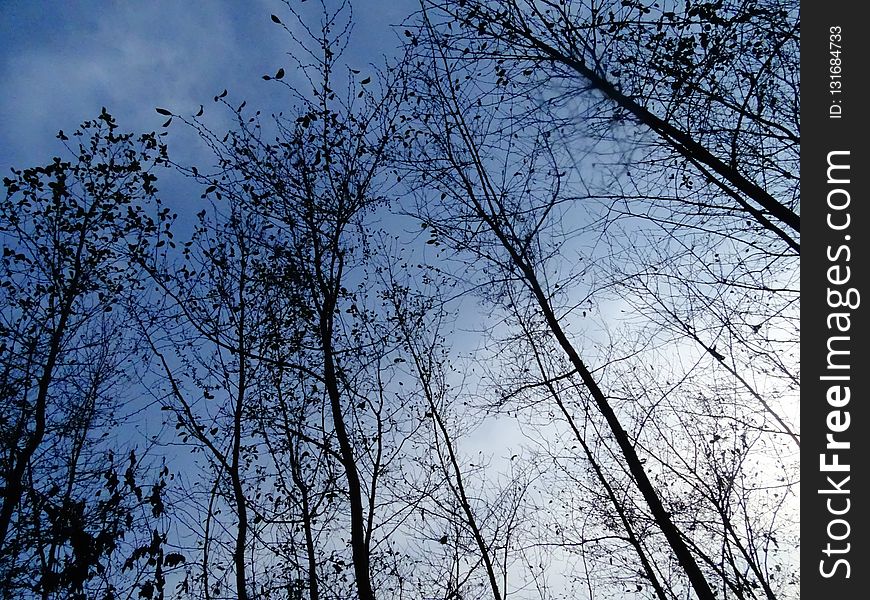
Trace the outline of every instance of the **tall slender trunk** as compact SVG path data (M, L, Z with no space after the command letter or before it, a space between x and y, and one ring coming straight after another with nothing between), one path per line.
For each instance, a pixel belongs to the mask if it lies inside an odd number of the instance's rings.
M312 518L309 493L309 488L302 474L298 451L291 442L288 452L291 460L290 473L294 484L299 491L302 513L301 517L305 541L309 591L309 600L319 600L319 586L317 574L317 561L312 524Z
M595 88L657 134L681 155L693 162L701 163L732 185L736 190L745 195L796 233L800 231L800 217L792 210L776 199L764 189L748 179L735 168L721 160L686 132L677 128L617 89L614 85L599 75L582 61L564 53L534 36L529 32L503 24L514 33L523 37L528 44L540 51L548 58L558 62L573 70ZM746 211L768 229L762 214L753 211ZM740 202L742 209L746 210L746 206Z
M320 332L324 364L324 381L329 399L333 423L347 480L350 505L351 529L351 550L359 600L374 600L374 594L371 582L369 549L365 541L366 520L364 514L362 498L362 488L348 431L344 419L332 341L332 314L334 302L327 302L320 319Z
M454 444L438 409L430 383L431 369L427 369L423 363L424 358L414 347L411 342L412 335L404 316L396 304L397 314L402 332L408 343L417 373L420 378L428 405L440 433L444 440L449 462L456 484L450 486L459 503L464 515L466 524L470 528L485 568L494 600L502 600L502 592L499 587L490 550L484 539L466 492L461 468L454 450Z
M245 554L248 524L246 501L240 473L241 436L242 416L247 388L247 359L245 339L246 332L246 269L247 263L244 242L240 238L241 254L239 289L239 309L237 335L239 364L238 385L233 425L233 440L230 469L229 469L238 519L234 552L233 557L235 568L236 587L239 600L247 600Z
M629 436L622 426L613 408L605 395L563 330L533 270L517 253L501 231L497 233L530 287L549 328L592 396L598 409L605 419L613 436L619 447L631 474L650 509L657 524L665 536L697 595L702 600L714 600L714 594L694 557L683 539L682 534L673 522L648 476Z
M317 573L317 559L313 536L310 512L310 505L307 488L303 485L300 489L302 497L303 522L308 566L309 594L309 600L319 600L319 587Z
M466 171L467 165L464 161L460 162L448 149L449 159L461 180L476 215L492 232L509 255L511 262L532 293L549 328L592 396L599 411L603 415L636 484L648 505L657 524L665 536L676 557L700 600L714 600L714 595L699 566L670 516L648 476L629 436L622 426L613 408L590 371L583 362L562 328L532 266L525 260L522 248L500 222L505 212L499 201L500 196L493 186L472 134L465 124L455 90L450 85L445 91L442 87L442 96L452 104L448 118L452 118L457 126L457 134L472 157L472 167L479 176L486 207L477 194L476 186Z
M628 537L628 541L635 550L647 576L650 581L659 600L669 600L655 570L641 542L638 538L622 504L619 500L614 490L576 423L573 417L564 403L561 396L551 380L546 380L546 375L541 356L533 342L531 332L523 325L524 333L532 346L536 364L541 374L545 379L545 386L556 403L569 425L576 439L581 446L597 478L604 488L608 498L619 516Z

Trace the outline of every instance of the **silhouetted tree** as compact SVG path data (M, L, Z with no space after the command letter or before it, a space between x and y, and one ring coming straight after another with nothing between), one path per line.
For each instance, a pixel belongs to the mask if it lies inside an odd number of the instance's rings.
M4 180L7 193L0 206L0 233L3 245L0 290L0 471L4 493L0 510L0 577L5 597L80 598L113 597L138 585L142 598L162 597L162 567L179 565L176 555L166 565L159 519L163 513L162 491L168 471L162 469L149 494L142 484L142 459L112 432L124 422L120 400L130 397L124 389L135 379L136 343L124 328L126 298L142 289L142 278L134 257L148 254L167 241L155 185L155 171L167 163L166 149L156 134L135 135L120 132L114 118L104 109L97 119L85 122L71 137L59 132L70 158L55 158L47 166L18 170ZM156 569L155 579L148 579L138 562L144 558ZM126 471L118 456L129 454ZM120 573L134 570L127 580Z
M718 577L724 577L721 569L679 526L684 519L653 482L641 453L656 452L641 443L642 429L625 428L632 415L604 391L601 380L581 357L568 331L571 310L561 315L556 307L571 286L562 287L567 279L552 281L548 273L559 269L560 250L569 244L549 236L555 217L571 199L570 178L563 175L558 153L543 126L534 124L524 132L524 107L498 90L498 82L491 89L468 77L463 54L444 44L444 36L427 21L419 35L424 36L415 94L419 100L411 109L420 143L409 155L408 163L424 191L428 184L439 200L422 191L417 213L438 241L482 263L479 269L487 296L497 304L534 306L530 314L541 320L544 333L564 353L574 375L582 382L591 404L600 416L603 439L616 444L616 459L632 483L698 597L711 598ZM632 542L642 563L647 562L646 576L654 580L655 573L638 541ZM739 575L736 585L723 578L733 591L746 592ZM727 529L732 515L718 514ZM623 526L631 533L632 520L623 520ZM757 568L755 574L764 586L766 579Z
M657 3L628 0L427 0L402 26L403 58L363 72L342 65L354 19L349 3L307 9L287 0L271 21L291 39L290 63L261 78L287 93L288 109L269 118L222 93L214 99L233 119L227 132L163 107L156 111L193 131L211 152L212 166L173 165L205 189L187 241L174 240L174 214L156 199L155 170L170 162L160 136L121 134L106 111L65 141L73 159L13 173L0 209L0 404L0 468L4 490L0 516L0 585L6 597L167 597L215 599L484 598L626 595L662 600L793 596L798 433L794 403L798 380L798 15L794 3L766 0ZM184 476L170 502L167 467L149 475L151 456L121 440L126 422L119 402L140 393L160 408L165 430L146 431L155 447L179 460Z
M564 125L589 132L596 126L606 131L628 120L647 130L721 194L719 201L693 206L704 213L737 212L773 233L797 253L800 222L796 211L799 138L798 36L799 24L796 4L787 1L656 3L636 1L605 2L505 0L501 1L451 0L424 3L436 21L445 46L457 55L492 66L498 78L497 85L508 88L542 80L555 91L541 93L582 116L569 116ZM643 158L644 138L635 138L627 160L635 167ZM654 154L649 156L651 166L668 165L670 161ZM570 103L566 97L584 96L585 104ZM633 137L624 129L616 135Z

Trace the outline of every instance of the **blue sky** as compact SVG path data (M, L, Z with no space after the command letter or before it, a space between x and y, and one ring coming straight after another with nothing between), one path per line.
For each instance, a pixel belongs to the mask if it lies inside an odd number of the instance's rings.
M286 33L269 19L273 12L289 24L293 22L282 0L0 0L0 171L4 177L12 166L26 167L47 162L62 149L54 136L60 128L71 132L81 121L97 116L102 106L109 108L123 130L138 132L157 130L166 119L155 112L155 106L193 115L203 103L209 123L218 131L229 126L227 110L212 103L212 97L227 88L229 101L236 106L244 99L251 110L292 112L293 106L284 88L261 77L285 67L288 81L293 81L292 62L286 54L293 46ZM353 42L344 58L350 67L362 70L370 63L382 63L382 55L391 55L401 43L401 27L393 31L417 6L417 0L355 0ZM509 431L506 418L496 425L491 422L471 433L467 452L490 451L509 457L524 439L516 429ZM178 212L191 214L201 208L200 186L168 171L158 183L162 198ZM169 155L181 163L207 164L210 157L190 134L177 125L170 128ZM597 331L577 319L572 325L587 352L594 355ZM462 330L452 338L457 348L472 352L476 333ZM317 22L318 1L289 0ZM463 316L473 327L487 322L466 304ZM601 312L616 315L624 305L612 300ZM175 462L173 469L181 472L183 463Z
M246 100L249 111L294 112L287 88L261 78L283 67L288 71L284 81L293 81L292 60L286 55L294 46L287 33L269 18L274 13L289 25L295 20L280 0L0 0L0 177L7 176L11 167L23 168L44 164L67 151L55 137L59 129L71 132L83 121L98 116L103 105L114 115L122 131L138 132L159 131L166 118L155 111L158 106L191 116L204 104L206 122L217 132L231 127L229 109L212 101L225 88L231 105ZM354 7L354 32L343 61L364 73L368 64L383 64L383 56L395 54L402 41L390 25L400 23L416 7L416 0L380 3L375 0L359 0ZM202 185L169 169L157 174L161 199L180 215L180 238L186 239L185 223L191 223L188 217L203 208ZM211 165L213 157L192 132L177 121L168 130L169 157L182 164ZM293 0L315 25L319 21L318 2Z
M286 6L279 0L0 0L0 80L4 92L0 96L0 170L5 175L11 166L24 167L44 162L60 151L54 136L59 129L72 130L83 120L95 117L105 105L126 131L157 130L165 119L153 111L158 106L192 114L203 103L216 119L225 118L212 102L213 96L226 88L236 104L246 99L250 108L268 112L292 108L282 87L262 80L262 75L275 72L279 67L288 68L288 80L292 75L286 52L292 48L286 33L269 19L272 13L291 23ZM400 23L417 6L414 0L391 1L359 0L354 4L354 35L345 60L357 69L382 60L381 56L393 54L401 39L389 26ZM181 161L197 158L198 149L174 127L169 138L171 156ZM319 3L293 0L296 7L317 19ZM161 186L164 192L172 192L175 184L170 181Z

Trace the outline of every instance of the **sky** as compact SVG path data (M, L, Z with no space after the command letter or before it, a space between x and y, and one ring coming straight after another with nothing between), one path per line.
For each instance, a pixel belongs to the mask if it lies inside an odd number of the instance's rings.
M228 109L213 103L213 97L227 88L227 100L236 107L244 99L249 109L268 113L294 110L285 88L262 77L287 68L286 82L294 77L287 52L294 47L287 33L269 18L273 13L289 26L295 21L282 0L0 0L0 151L0 177L7 176L11 167L24 168L47 163L65 150L55 136L59 130L73 131L82 121L96 117L104 105L116 119L122 131L138 132L159 131L166 118L155 111L157 107L191 115L205 104L205 118L218 132L230 128ZM419 6L417 0L355 0L353 7L354 30L344 59L348 66L365 72L367 65L382 65L385 57L393 57L404 39L399 24ZM160 198L181 215L180 225L201 208L201 185L169 170L159 173ZM169 157L182 164L207 165L212 155L192 133L177 123L168 129ZM317 1L290 0L316 24L321 6ZM470 440L472 453L490 446L486 433L479 430Z
M0 0L0 79L4 91L0 96L0 171L4 177L12 166L22 168L44 163L63 150L55 135L60 128L70 132L83 120L96 117L103 105L115 116L122 130L140 132L159 130L166 118L155 111L156 106L191 115L205 104L205 116L218 132L230 127L227 108L216 105L212 98L227 88L229 101L234 107L246 99L249 109L268 112L293 111L285 87L261 78L285 67L288 81L294 76L287 52L294 47L287 33L269 18L273 13L289 26L295 21L281 0ZM369 64L382 64L384 56L393 56L403 40L401 22L417 8L418 0L355 0L353 7L354 30L344 58L350 67L364 71ZM168 170L160 174L161 198L184 218L202 209L201 185ZM181 164L207 164L211 157L198 139L176 123L168 131L169 156ZM320 7L317 1L289 0L316 24ZM487 447L487 439L479 439L481 447Z
M115 116L122 130L141 132L158 130L165 119L155 112L155 106L192 115L202 103L214 114L213 119L227 118L212 103L213 96L228 88L228 99L267 113L290 108L284 88L261 77L287 67L289 80L291 61L285 54L293 47L285 31L270 20L273 13L289 24L292 20L286 5L277 0L0 0L0 80L3 92L0 96L0 171L5 176L11 167L26 167L45 162L62 150L54 136L59 129L73 130L81 121L96 117L103 105ZM354 34L345 59L349 66L361 69L394 53L401 40L391 26L398 24L417 6L414 0L389 1L359 0L354 3ZM197 158L198 146L174 127L169 136L170 155L181 162ZM320 4L303 0L290 0L296 8L316 18ZM161 187L165 194L185 185L170 181Z
M166 119L154 110L158 107L193 115L203 103L208 121L218 130L229 126L227 111L213 103L211 98L226 88L231 105L246 101L250 109L264 112L293 111L285 88L261 78L285 67L288 81L294 77L287 52L294 46L286 33L269 18L273 13L290 25L292 19L282 0L0 0L0 147L0 178L7 175L11 166L23 168L48 162L63 149L54 136L60 128L71 132L81 121L96 117L103 105L114 115L123 131L143 132L158 130ZM394 55L402 40L400 23L417 7L417 0L355 0L353 41L344 58L350 67L364 71L369 64L382 64L384 56ZM199 208L199 185L167 172L158 183L163 201L181 212L185 206ZM168 138L170 157L184 164L208 162L209 157L200 144L181 127L172 127ZM505 430L509 423L502 419L497 442L482 427L473 433L466 449L469 454L521 439L521 432ZM300 10L317 18L317 1L289 0ZM498 453L509 457L513 448Z

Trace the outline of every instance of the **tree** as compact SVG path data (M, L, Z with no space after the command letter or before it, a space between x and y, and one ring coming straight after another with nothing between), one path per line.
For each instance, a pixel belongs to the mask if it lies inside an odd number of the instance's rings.
M140 320L140 325L162 370L162 378L168 382L169 398L163 407L176 417L175 429L182 431L184 442L190 439L207 454L209 474L213 479L212 493L225 494L235 517L231 556L235 575L235 593L239 599L248 599L247 554L250 522L244 476L257 456L255 448L246 442L250 437L249 395L257 374L257 364L250 359L248 348L259 346L263 328L258 303L262 289L255 274L263 269L252 238L259 234L255 220L234 208L217 224L207 223L202 212L193 240L185 244L186 264L171 273L150 269L160 286L174 302L167 314L151 314L150 322L167 322L163 329L173 344L167 349L159 348L153 340L152 327ZM209 536L207 532L203 544L203 587L205 595L209 595ZM203 400L215 399L215 392L222 396L219 404L203 407ZM172 352L172 363L181 362L183 369L173 369L166 354ZM205 517L208 524L215 515L210 509Z
M391 278L390 285L384 295L390 306L393 320L398 328L398 334L412 361L414 374L418 381L427 409L424 415L433 420L433 445L437 452L439 465L444 472L444 481L452 496L451 504L455 505L456 522L449 524L454 531L468 530L485 571L493 600L501 600L506 592L506 565L503 565L503 578L497 571L498 566L491 543L486 537L475 510L453 436L447 425L443 412L449 404L447 386L441 353L441 342L437 331L438 315L431 322L433 331L429 340L422 332L428 329L427 315L432 309L431 303L414 297L408 288ZM446 593L460 595L460 587L457 581ZM450 536L446 534L438 540L444 546Z
M73 160L13 174L4 207L3 345L0 349L4 496L0 526L0 585L8 597L166 597L173 582L179 599L492 598L524 597L775 598L794 596L798 430L795 420L799 223L795 173L798 147L797 12L776 0L669 3L495 0L430 0L404 24L404 58L365 72L340 66L354 19L349 5L321 6L316 20L289 0L272 20L292 41L291 63L262 78L288 93L289 109L269 119L223 92L214 101L229 112L233 126L216 134L203 116L156 110L191 129L211 151L212 166L173 165L204 189L189 239L174 239L176 215L156 201L153 170L169 162L160 137L122 135L107 112L83 127ZM151 428L150 398L163 419L146 453L104 433L124 422L116 402L130 395ZM176 459L184 475L170 492L165 466L142 483L155 451Z
M3 240L0 339L2 424L0 468L4 490L0 518L0 572L5 594L30 594L42 597L112 597L124 580L109 576L134 567L139 558L162 556L162 541L141 552L133 540L121 541L128 535L152 536L150 517L160 517L163 510L161 493L168 471L162 469L149 497L143 494L141 457L110 435L124 418L117 411L124 387L132 380L137 345L122 327L125 298L141 289L141 275L132 257L148 253L165 242L153 172L167 163L166 148L155 134L135 135L122 132L105 108L97 119L84 122L71 138L59 132L71 159L54 158L47 166L18 170L3 180L8 194L0 205ZM155 587L141 570L126 584ZM129 454L129 462L121 483L121 468L114 456ZM123 561L126 550L134 555Z
M483 278L473 284L486 290L485 296L495 304L508 307L523 319L541 323L542 334L564 353L570 369L565 376L581 380L590 405L598 412L601 442L614 445L614 458L630 488L642 497L642 507L665 540L698 597L710 598L718 581L740 596L748 591L743 575L736 570L733 578L723 571L702 544L688 537L685 530L692 518L677 509L679 502L657 487L650 472L649 456L657 456L657 444L668 443L663 431L647 445L646 432L656 425L656 405L645 402L643 390L631 388L625 408L616 389L623 389L618 378L606 377L614 390L607 394L597 367L587 366L568 333L577 300L569 297L581 275L568 268L555 282L549 274L564 272L559 260L576 238L559 237L557 217L567 214L566 206L574 201L571 178L565 172L546 125L535 120L528 96L501 91L497 81L491 89L474 76L477 63L467 64L466 53L451 45L449 28L436 29L431 20L423 23L419 36L423 41L415 95L419 99L410 114L417 130L408 135L420 141L408 158L409 171L415 174L422 190L416 213L438 241L483 264L477 271ZM622 523L649 579L656 581L656 571L632 532L637 520L623 518ZM769 597L774 595L756 558L741 550L741 565L749 564L754 573L753 586L760 582ZM725 527L729 541L742 537L733 529L732 516L719 511L715 519ZM604 285L623 287L641 279L632 273L623 280ZM596 227L611 221L601 219L584 228L607 240ZM633 501L618 500L613 508L624 515ZM665 469L679 463L673 453L661 459ZM722 362L712 345L706 345L705 353ZM678 236L685 224L673 222L670 231ZM600 471L596 476L605 489L611 485ZM565 300L570 304L562 315L556 307ZM681 401L675 397L671 409L679 412ZM626 356L643 356L642 351L628 350ZM734 542L740 548L754 534ZM684 388L672 385L671 394L677 395ZM658 584L656 592L664 596L665 588ZM694 466L686 464L681 477ZM780 418L786 434L791 430ZM691 478L704 476L696 470ZM757 392L755 398L766 404Z
M298 70L313 85L312 95L304 95L284 81L297 105L293 117L278 115L270 125L231 106L238 126L221 139L194 118L177 117L196 129L215 152L220 174L212 178L190 168L189 173L207 184L206 194L235 206L229 221L255 219L259 224L247 237L248 251L261 255L247 302L228 300L241 291L240 262L243 253L237 231L227 238L236 240L235 251L206 252L213 273L235 273L234 293L204 290L173 294L182 306L191 295L227 308L227 321L213 324L208 307L182 311L192 328L212 346L233 354L233 377L240 378L250 360L269 373L254 392L260 413L277 417L251 440L251 452L265 443L277 464L266 479L288 475L291 491L313 495L298 508L303 524L308 594L320 596L322 570L314 564L313 522L319 498L335 498L334 468L327 466L323 489L312 490L300 463L311 465L310 445L325 462L338 461L343 478L340 489L346 501L354 584L360 598L374 599L372 564L374 554L377 499L387 467L389 436L404 435L397 416L404 408L389 406L384 396L391 365L386 340L367 305L370 300L364 276L373 252L367 219L384 201L378 190L393 134L395 91L402 85L401 78L384 80L385 90L369 92L370 76L353 82L353 94L344 100L331 88L350 19L341 9L334 13L324 10L319 31L313 31L288 3L288 11L308 37L300 46ZM252 401L238 398L231 413L237 426L244 427L253 413ZM243 547L246 543L241 531L237 535L236 573L238 594L245 587ZM227 333L230 321L241 327L242 306L252 306L255 329ZM190 415L184 416L188 433L207 429ZM242 508L251 501L238 498L235 510L240 526ZM274 128L275 142L267 141L263 130ZM345 561L336 559L333 563L341 573ZM272 20L295 35L276 15ZM193 276L194 290L202 282ZM204 444L206 434L194 434ZM223 467L233 477L233 465ZM202 265L188 272L201 273ZM325 412L310 411L315 405ZM287 480L274 485L290 486Z
M799 138L798 61L798 22L796 5L786 2L727 3L722 1L650 6L642 2L529 2L508 0L494 3L461 0L426 4L458 27L443 38L451 49L494 64L500 83L506 86L516 80L541 79L566 82L572 93L590 93L606 101L605 108L591 100L592 109L585 117L608 128L627 119L647 129L666 147L692 167L711 185L715 186L734 207L729 209L725 203L697 207L709 212L737 211L785 241L794 252L798 252L799 217L796 212ZM652 157L652 164L668 164L664 159Z

